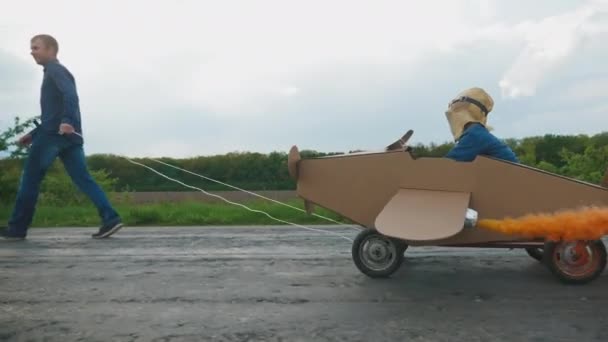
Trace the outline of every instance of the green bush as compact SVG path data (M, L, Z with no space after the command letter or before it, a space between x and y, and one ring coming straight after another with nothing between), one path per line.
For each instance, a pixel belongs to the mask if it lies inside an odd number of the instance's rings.
M14 159L10 160L5 160L0 166L0 205L5 205L13 201L18 189L21 173L21 169L20 160Z
M41 185L40 203L46 205L75 205L77 206L90 203L90 201L85 194L80 191L72 181L62 165L59 161L55 161ZM103 169L90 171L91 175L101 188L107 193L111 191L116 183L116 179L109 177L109 173Z

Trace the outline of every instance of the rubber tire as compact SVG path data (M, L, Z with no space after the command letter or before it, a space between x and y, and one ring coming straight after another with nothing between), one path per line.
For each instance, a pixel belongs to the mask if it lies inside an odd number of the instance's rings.
M606 267L607 259L607 253L605 244L600 240L594 240L589 243L593 250L599 254L600 261L597 267L590 275L580 278L572 277L562 272L554 261L552 256L559 243L550 241L546 242L544 248L544 253L543 257L544 263L555 276L563 283L573 285L580 285L588 283L599 277Z
M529 256L538 261L542 262L544 253L542 248L537 248L531 247L529 248L525 248L525 250Z
M367 228L359 233L353 242L351 251L353 260L357 268L364 274L371 278L386 278L390 276L399 269L404 259L404 253L408 246L407 244L397 239L391 238L383 235L374 229ZM369 268L362 262L359 250L362 243L368 238L374 235L378 235L392 242L395 246L397 256L391 265L387 268L381 271L373 270Z

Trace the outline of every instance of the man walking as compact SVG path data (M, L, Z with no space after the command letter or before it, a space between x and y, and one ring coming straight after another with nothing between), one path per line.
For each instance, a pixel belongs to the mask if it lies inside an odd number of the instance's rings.
M58 46L56 39L49 35L36 35L30 40L31 54L38 65L43 66L44 74L41 90L41 125L19 139L19 143L24 146L31 145L24 167L15 204L7 227L0 232L0 238L7 240L24 240L33 218L42 180L45 174L56 158L59 157L72 180L81 191L85 193L97 208L102 224L98 232L92 235L93 238L107 238L122 227L122 220L107 199L106 195L92 177L87 168L83 147L84 143L78 97L74 76L57 60Z

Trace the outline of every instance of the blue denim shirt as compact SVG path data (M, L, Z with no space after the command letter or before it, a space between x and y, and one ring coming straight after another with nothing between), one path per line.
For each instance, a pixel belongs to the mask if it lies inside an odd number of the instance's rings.
M67 68L62 65L56 59L44 65L44 75L41 88L40 107L41 105L41 125L32 132L34 134L44 131L45 133L58 134L60 124L65 123L69 124L74 127L75 131L82 134L82 128L79 104L79 99L74 78ZM66 136L74 142L81 143L83 142L81 137L75 134L71 134Z
M483 155L518 163L519 161L515 154L508 145L498 139L487 130L482 124L474 123L467 128L455 146L448 153L445 157L460 161L473 161L477 155Z

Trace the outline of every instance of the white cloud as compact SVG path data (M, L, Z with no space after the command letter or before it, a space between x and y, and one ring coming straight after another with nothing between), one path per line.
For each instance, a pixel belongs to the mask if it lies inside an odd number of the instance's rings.
M608 33L608 28L605 22L598 24L597 19L603 19L608 12L607 1L592 1L578 7L575 11L545 18L537 22L524 22L514 28L517 33L522 35L526 42L526 46L511 66L505 73L499 83L504 97L511 98L534 95L546 76L560 67L564 66L581 45L584 38L590 35Z
M285 85L293 77L333 65L357 63L386 64L405 64L423 57L428 49L446 44L456 35L466 31L468 23L463 20L464 10L458 5L462 1L449 2L434 0L423 2L373 1L295 1L189 1L158 3L146 1L120 1L88 2L65 1L37 4L37 11L31 11L33 1L22 1L7 8L8 21L5 25L16 28L6 47L25 56L29 36L39 32L51 32L60 39L62 61L69 65L82 83L90 87L97 82L122 79L139 80L129 92L145 92L151 88L161 88L162 100L184 103L224 115L245 115L249 112L263 113L268 105L284 94ZM67 9L78 16L67 16Z
M299 90L297 87L293 86L286 86L281 89L280 88L280 93L285 96L292 96L297 94Z
M480 0L479 4L479 8L480 16L484 19L491 19L495 17L496 13L496 6L495 6L493 1L491 0Z
M51 2L23 0L3 6L0 23L0 46L40 75L29 55L29 37L42 31L56 35L60 41L60 58L77 77L89 151L130 154L178 154L221 153L228 150L288 148L296 138L324 149L341 149L355 141L373 146L411 127L417 131L416 139L427 141L449 135L441 111L449 99L465 86L482 85L513 100L514 106L522 106L550 77L572 66L567 64L587 43L602 48L598 37L607 32L606 1L588 1L574 7L553 0L521 6L526 1L470 0L391 1L321 0L200 1L158 2L138 0L77 1L59 0ZM27 113L38 106L39 77L12 75L26 81L0 97L0 107ZM507 126L516 117L502 114L494 118ZM556 100L539 98L537 106L547 106ZM496 95L497 112L504 112L504 103ZM571 92L589 94L589 85ZM526 113L523 107L510 110ZM602 100L599 91L593 101ZM268 129L281 131L269 135Z

